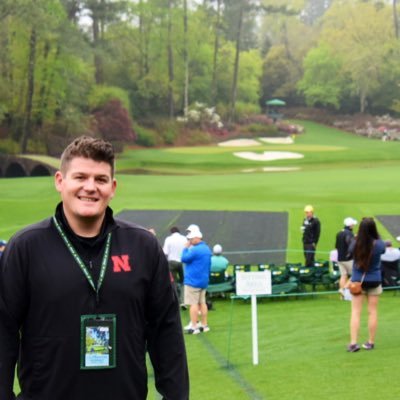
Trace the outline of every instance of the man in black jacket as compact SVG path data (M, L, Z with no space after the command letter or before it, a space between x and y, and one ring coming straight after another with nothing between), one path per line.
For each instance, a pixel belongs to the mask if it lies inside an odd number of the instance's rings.
M353 227L357 224L356 220L350 217L344 218L344 227L336 236L335 247L338 253L338 264L340 272L339 289L339 293L344 297L344 290L352 273L353 257L352 253L349 251L350 245L354 238Z
M310 205L306 205L304 209L305 215L301 229L303 233L302 241L305 259L305 266L310 267L314 266L315 256L316 247L320 236L320 222L318 218L314 214L314 208Z
M61 167L55 176L55 185L62 198L54 216L18 232L10 241L0 261L0 400L14 400L13 386L15 366L18 358L18 377L22 391L16 399L43 400L134 400L146 400L147 394L146 349L149 354L154 370L156 388L165 400L187 400L189 396L188 370L177 296L172 285L167 261L155 237L147 229L115 219L108 205L117 190L114 175L114 154L111 144L98 139L82 137L73 141L66 149L61 158Z

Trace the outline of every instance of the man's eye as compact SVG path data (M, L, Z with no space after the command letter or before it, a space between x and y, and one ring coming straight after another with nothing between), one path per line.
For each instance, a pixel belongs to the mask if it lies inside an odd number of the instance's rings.
M98 182L103 184L108 183L108 179L105 177L101 177L96 179Z

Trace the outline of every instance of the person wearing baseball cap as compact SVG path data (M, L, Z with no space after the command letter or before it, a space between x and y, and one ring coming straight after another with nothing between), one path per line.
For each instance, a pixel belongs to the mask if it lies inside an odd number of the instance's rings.
M337 249L338 257L338 264L340 272L339 288L339 292L343 299L345 296L345 289L352 274L353 254L349 251L351 243L354 241L354 237L353 228L358 222L352 217L348 217L343 220L344 228L336 234L335 248Z
M188 227L186 237L188 241L182 253L181 259L184 264L184 303L189 306L190 323L184 329L189 334L198 334L201 332L208 332L210 329L207 321L208 309L206 301L206 291L209 281L212 252L206 243L202 240L203 236L202 233L197 225L192 225ZM199 312L201 315L201 322L198 323Z
M319 220L314 214L314 209L312 205L306 205L304 209L305 215L301 229L303 233L302 239L305 261L305 266L310 267L314 266L315 256L316 247L320 236L321 225Z

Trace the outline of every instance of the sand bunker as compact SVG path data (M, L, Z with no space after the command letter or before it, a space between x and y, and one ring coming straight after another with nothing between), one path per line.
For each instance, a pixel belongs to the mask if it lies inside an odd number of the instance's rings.
M259 146L262 144L258 141L253 139L237 139L233 140L230 140L223 142L218 143L219 146L223 146L240 147L255 146Z
M300 167L265 167L261 169L265 172L285 172L296 171L300 170Z
M292 138L291 137L279 138L261 137L263 138L260 138L261 141L273 144L293 144L294 142Z
M219 146L234 147L260 146L261 144L258 140L254 139L232 139L234 140L230 140L218 143ZM262 141L262 142L274 144L293 144L294 142L292 138L290 137L279 138L273 137L262 137L258 139Z
M304 155L299 153L289 152L281 152L267 151L262 153L248 152L237 152L233 153L235 156L249 160L258 161L271 161L285 159L299 159L304 157Z
M300 170L300 167L266 167L258 169L256 168L246 169L242 170L242 172L247 173L252 173L260 171L267 172L287 172L296 171Z

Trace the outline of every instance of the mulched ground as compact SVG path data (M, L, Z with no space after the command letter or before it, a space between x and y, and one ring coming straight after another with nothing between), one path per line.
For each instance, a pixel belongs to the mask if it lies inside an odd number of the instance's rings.
M121 219L139 224L147 228L153 227L162 246L166 236L168 236L170 227L177 226L184 235L186 227L193 223L199 225L205 240L211 248L217 243L221 244L224 250L224 254L232 264L264 264L269 263L284 264L286 259L288 223L288 214L283 212L233 212L229 211L165 210L125 210L116 215Z

